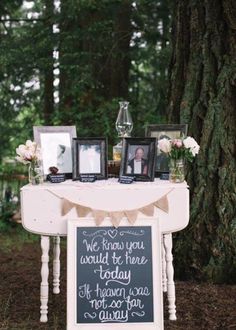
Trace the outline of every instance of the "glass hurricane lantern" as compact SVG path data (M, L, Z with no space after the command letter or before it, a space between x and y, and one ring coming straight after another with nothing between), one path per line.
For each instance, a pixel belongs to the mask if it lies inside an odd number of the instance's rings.
M116 122L116 129L118 133L119 138L121 138L121 140L118 144L113 147L113 160L116 161L121 161L122 147L122 139L125 137L130 137L133 127L133 123L131 115L128 108L129 104L130 103L126 101L122 101L118 103L120 106Z

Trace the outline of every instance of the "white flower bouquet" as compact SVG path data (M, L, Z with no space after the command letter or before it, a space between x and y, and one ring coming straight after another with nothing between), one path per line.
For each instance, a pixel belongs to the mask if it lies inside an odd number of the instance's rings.
M16 149L16 153L17 153L16 159L17 161L26 165L29 164L29 168L28 172L29 176L29 182L32 184L38 184L43 182L43 176L41 164L41 158L40 149L37 145L36 142L32 142L31 140L27 140L24 146L24 144L19 145Z
M184 162L187 161L192 162L195 156L199 153L200 147L193 137L187 137L182 139L175 139L171 140L164 138L158 141L158 149L163 153L167 155L169 162L169 178L171 182L183 182L185 177L184 168Z
M187 137L183 139L176 139L170 140L166 138L164 138L158 141L158 147L161 152L167 154L168 158L176 160L181 159L183 159L192 162L195 156L199 153L200 147L194 138L190 137Z
M36 142L32 142L31 140L27 140L24 146L24 144L19 145L17 149L16 147L16 154L17 152L16 160L24 164L28 164L39 161L40 159L40 149L37 145Z

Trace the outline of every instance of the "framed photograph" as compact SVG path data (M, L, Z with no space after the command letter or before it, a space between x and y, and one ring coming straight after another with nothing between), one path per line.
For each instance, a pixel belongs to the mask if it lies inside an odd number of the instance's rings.
M95 175L97 179L107 179L107 140L104 138L74 138L73 141L73 177L72 175L73 180L78 180L81 175Z
M67 261L67 308L67 329L74 330L103 330L107 329L122 330L163 330L163 299L161 273L161 239L159 223L155 217L151 218L139 218L132 227L126 218L122 219L119 227L115 229L107 217L99 227L95 226L94 218L80 218L68 220Z
M187 135L187 128L188 128L187 124L172 124L166 125L162 124L164 125L151 125L147 126L146 131L146 136L149 137L154 137L158 140L163 139L161 138L176 139ZM162 173L163 174L165 173L169 173L169 171L168 158L162 153L157 148L156 159L155 172L155 176L160 177Z
M50 167L54 166L58 168L58 173L64 173L67 179L72 177L72 139L76 137L76 126L34 126L33 128L34 138L35 142L40 146L42 155L42 161L43 171L45 176L50 173L49 168Z
M122 158L121 163L120 176L133 176L138 181L154 181L154 164L156 156L156 138L124 138L123 141Z

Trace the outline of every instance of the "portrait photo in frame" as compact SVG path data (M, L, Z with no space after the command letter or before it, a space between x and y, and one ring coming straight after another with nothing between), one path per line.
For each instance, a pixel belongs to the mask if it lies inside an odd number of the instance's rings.
M183 137L187 135L188 124L161 124L159 125L148 125L146 129L146 136L149 137L153 137L157 139L157 141L163 138L166 138L171 140L174 139L178 139ZM155 174L156 178L162 176L160 175L165 173L169 173L169 169L168 160L167 156L159 151L157 147L156 157Z
M72 149L73 149L72 155L73 163L73 171L72 180L79 180L81 175L92 175L96 176L96 179L107 179L107 138L74 138L72 143L73 145Z
M54 167L58 168L58 173L65 174L67 179L72 178L72 139L76 137L76 126L33 126L34 139L41 149L42 164L43 168L43 172L45 176L50 173L49 167Z
M124 138L123 141L122 157L121 162L120 176L130 176L134 177L138 181L154 181L154 169L156 154L156 138L149 138Z

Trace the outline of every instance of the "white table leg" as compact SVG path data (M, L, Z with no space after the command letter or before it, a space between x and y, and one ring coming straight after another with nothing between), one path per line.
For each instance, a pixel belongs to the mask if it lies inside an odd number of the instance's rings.
M54 237L53 256L53 293L55 294L59 294L60 292L60 237L58 236L56 237Z
M161 240L162 242L161 241L162 253L162 286L163 292L167 292L167 284L166 267L166 256L164 244L164 238L162 234Z
M47 319L48 309L48 294L49 288L48 281L49 269L48 265L49 261L49 254L50 240L48 236L41 236L41 243L42 255L41 259L42 263L41 270L41 277L40 298L41 302L40 313L41 313L40 322L47 322L48 318Z
M169 233L163 235L166 258L167 281L167 292L168 302L169 320L176 320L176 314L175 295L174 272L173 263L172 264L173 259L172 250L172 235L173 234Z

